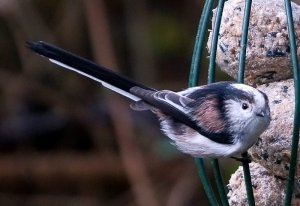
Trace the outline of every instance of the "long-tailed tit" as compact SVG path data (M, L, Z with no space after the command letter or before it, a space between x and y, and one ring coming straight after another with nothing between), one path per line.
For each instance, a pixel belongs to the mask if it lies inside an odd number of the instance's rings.
M162 131L172 140L179 150L196 157L206 157L213 158L237 156L244 152L255 143L260 135L268 126L270 122L270 111L266 94L248 85L230 82L222 82L214 83L203 86L194 87L178 92L166 90L159 91L139 83L133 81L99 65L50 44L42 42L36 42L32 43L28 43L28 47L35 52L46 57L52 62L67 69L71 70L99 82L104 86L133 100L131 107L135 110L150 110L157 115L161 125Z

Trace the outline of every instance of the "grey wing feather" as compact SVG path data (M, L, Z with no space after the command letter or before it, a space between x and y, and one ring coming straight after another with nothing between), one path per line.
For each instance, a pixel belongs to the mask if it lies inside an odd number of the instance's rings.
M136 111L142 111L151 110L152 106L141 100L141 101L134 102L130 104L130 108Z
M189 98L178 94L172 91L164 90L162 91L155 92L154 97L162 101L164 101L177 108L182 111L184 111L186 106L190 103L195 101Z
M143 89L139 87L132 87L130 90L131 93L136 95L140 97L144 100L142 100L135 102L131 103L130 106L133 110L140 111L149 110L153 107L152 106L144 101L142 101L147 99L149 100L153 99L153 94L156 92L154 91ZM149 102L148 100L147 102Z
M152 108L151 104L152 102L153 106L159 104L165 104L175 108L180 111L185 112L185 109L186 105L194 101L195 100L193 100L189 98L168 90L157 91L153 91L147 90L137 87L133 87L130 91L130 92L144 100L145 101L138 101L132 104L131 103L131 108L135 110L141 111L144 110L148 110Z

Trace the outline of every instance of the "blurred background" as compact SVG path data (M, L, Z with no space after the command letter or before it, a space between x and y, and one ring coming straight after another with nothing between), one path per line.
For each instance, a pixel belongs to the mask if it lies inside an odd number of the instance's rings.
M99 84L77 74L63 70L31 52L26 47L26 41L34 41L43 40L85 57L157 89L183 90L187 86L194 41L204 1L143 0L0 0L0 173L0 205L78 205L91 206L98 205L117 206L121 205L136 206L170 206L208 205L207 200L197 173L193 158L177 151L160 131L156 118L149 112L134 112L129 109L129 101L103 88ZM233 161L225 159L221 161L225 183L238 165ZM204 70L199 84L206 84L206 75ZM203 68L207 68L207 58L203 58ZM224 74L218 74L220 79L225 79Z

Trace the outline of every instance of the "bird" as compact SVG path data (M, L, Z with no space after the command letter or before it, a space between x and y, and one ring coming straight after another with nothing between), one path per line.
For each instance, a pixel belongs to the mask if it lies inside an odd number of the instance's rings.
M126 97L133 101L130 106L133 110L140 111L144 111L148 110L154 113L157 117L162 131L181 152L188 154L194 157L205 158L216 158L233 157L238 158L256 143L261 134L266 130L269 125L271 120L270 109L267 95L263 92L251 86L245 84L228 81L222 81L200 86L191 87L178 92L167 90L157 90L137 82L82 57L72 53L54 45L41 41L27 42L27 47L36 53L49 59L49 61L61 67L78 73L100 83L105 87Z

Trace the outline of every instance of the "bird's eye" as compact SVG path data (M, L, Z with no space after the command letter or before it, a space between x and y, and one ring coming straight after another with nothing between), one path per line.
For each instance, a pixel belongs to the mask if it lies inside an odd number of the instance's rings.
M249 108L249 105L247 103L243 103L242 105L242 109L245 110Z

